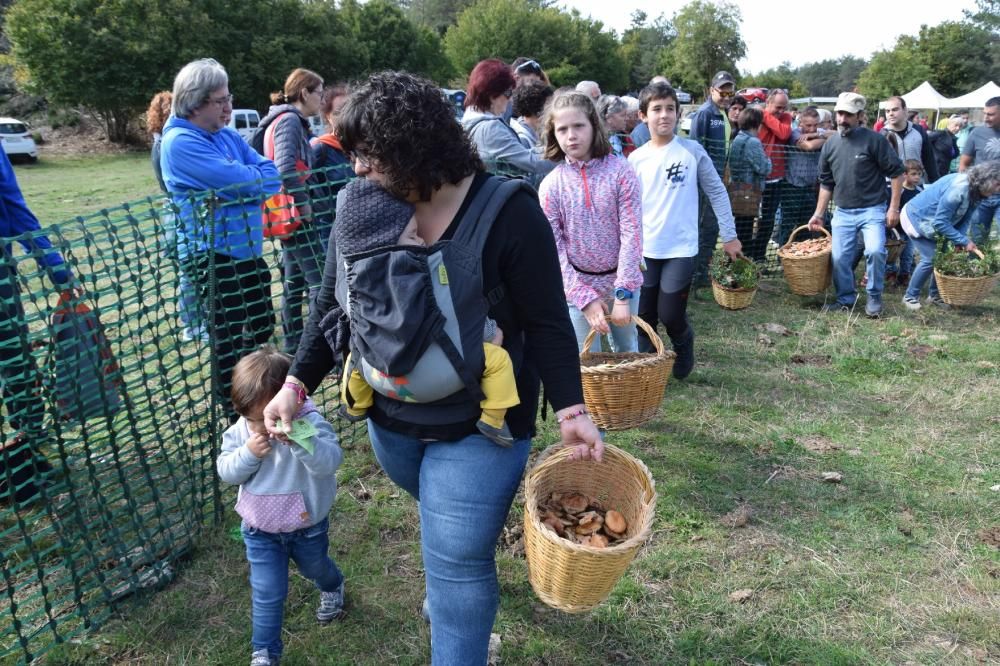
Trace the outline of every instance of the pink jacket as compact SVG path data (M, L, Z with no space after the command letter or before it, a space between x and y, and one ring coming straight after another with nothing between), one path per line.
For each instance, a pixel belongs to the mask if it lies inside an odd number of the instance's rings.
M603 158L580 162L567 160L559 164L541 183L539 193L541 205L553 229L562 272L564 289L569 303L581 309L594 300L612 296L615 288L622 287L634 292L640 288L643 280L640 268L642 256L642 208L640 183L632 168L625 159L612 155Z

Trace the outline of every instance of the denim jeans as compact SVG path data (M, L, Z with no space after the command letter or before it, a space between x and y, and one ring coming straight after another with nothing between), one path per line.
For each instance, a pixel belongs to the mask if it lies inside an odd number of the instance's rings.
M866 261L867 289L869 299L880 300L883 290L885 267L887 253L885 247L885 225L886 205L882 204L874 207L853 209L837 208L833 215L832 226L832 248L833 282L836 293L836 302L840 305L853 306L857 295L853 267L853 263L857 242L857 233L861 231L865 247L864 254Z
M320 287L325 256L318 229L311 226L305 226L296 232L292 239L282 243L282 257L284 269L284 285L282 301L282 327L284 351L292 355L296 352L304 327L305 319L302 310L304 302L308 299L309 309L313 309Z
M929 295L933 298L938 297L938 289L933 274L933 261L936 250L936 239L922 238L911 238L912 243L921 256L913 272L905 293L906 297L918 299L924 284L930 278Z
M460 440L427 442L380 427L368 419L368 432L377 460L390 478L419 501L423 559L426 575L426 589L431 625L431 657L433 666L482 665L486 663L490 636L499 602L499 588L495 561L496 543L522 477L531 445L530 439L518 439L509 449L498 446L482 435L470 435Z
M267 648L271 657L282 654L281 631L285 601L287 597L289 560L295 561L302 575L314 581L317 588L325 592L335 592L343 580L343 575L328 553L329 545L328 537L329 519L325 518L320 523L294 532L277 534L264 532L243 524L242 532L249 564L252 599L252 651Z
M970 238L978 245L987 246L990 233L993 221L997 214L998 208L1000 208L1000 194L995 194L988 198L981 200L976 210L973 214L972 219Z
M620 327L609 323L611 333L608 337L611 350L615 352L635 352L638 348L638 342L636 324L632 322ZM582 352L585 339L591 328L586 318L581 310L572 304L568 304L570 318L576 334L578 349ZM640 289L636 289L629 303L630 312L634 317L638 312ZM602 335L596 335L591 347L592 352L600 352ZM613 298L609 305L609 311L613 306Z

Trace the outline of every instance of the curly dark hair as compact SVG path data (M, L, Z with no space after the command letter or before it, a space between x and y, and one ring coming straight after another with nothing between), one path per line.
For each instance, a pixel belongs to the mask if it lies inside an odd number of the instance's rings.
M520 86L514 90L512 101L514 117L520 117L524 116L531 117L542 116L546 103L554 94L554 90L546 84L538 82L532 82Z
M352 90L339 115L337 133L346 152L353 152L363 145L363 151L385 176L384 187L397 197L403 198L415 191L421 201L429 200L432 192L446 183L454 184L466 177L484 169L476 149L455 117L453 107L444 97L440 88L430 81L405 72L386 71L371 75L367 80Z

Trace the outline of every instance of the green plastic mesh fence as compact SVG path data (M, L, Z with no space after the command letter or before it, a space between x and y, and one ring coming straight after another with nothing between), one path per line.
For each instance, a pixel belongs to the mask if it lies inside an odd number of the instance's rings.
M28 661L85 630L99 625L119 602L168 582L200 531L219 522L232 503L234 488L222 488L213 469L221 434L228 425L227 373L240 355L267 341L290 350L308 312L306 279L296 277L285 300L280 243L260 238L260 223L248 212L260 209L260 199L246 199L234 190L192 194L177 205L152 197L48 227L44 232L72 269L76 288L59 291L30 236L19 237L33 249L24 253L16 243L3 253L0 268L0 366L3 372L3 422L0 426L0 539L2 546L0 612L7 620L0 646L0 658ZM313 398L347 441L355 437L355 428L333 418L340 401L336 377L331 377ZM316 230L297 247L322 269L325 241ZM331 204L312 200L313 207Z

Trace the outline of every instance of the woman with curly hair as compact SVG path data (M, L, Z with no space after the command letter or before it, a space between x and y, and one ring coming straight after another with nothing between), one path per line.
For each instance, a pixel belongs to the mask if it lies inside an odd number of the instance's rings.
M431 624L431 664L486 663L490 635L499 601L494 548L524 471L534 432L541 379L546 385L546 397L556 411L563 443L574 447L574 457L600 459L605 446L584 408L575 336L566 309L557 254L549 224L532 192L525 189L515 192L499 210L474 269L480 272L483 296L490 294L488 314L503 332L503 344L514 365L520 404L507 412L506 420L515 442L502 448L476 430L480 404L464 390L435 402L413 403L376 392L368 416L368 434L378 461L389 477L419 501L423 560L426 573L425 609ZM356 173L413 205L418 235L430 247L445 245L480 221L481 192L492 192L499 182L485 171L473 144L455 120L450 106L433 83L406 73L386 72L373 75L352 93L340 114L338 132L343 146L353 158ZM320 329L343 306L345 285L337 297L338 269L344 274L340 252L328 256L322 288L283 389L264 410L265 424L274 437L288 438L275 422L289 423L307 393L315 390L338 363L344 344L329 344ZM459 310L458 321L469 314Z
M199 306L197 293L184 271L178 271L177 294L177 310L182 326L182 339L187 342L197 340L208 343L208 335L205 319ZM170 115L173 96L171 91L161 91L152 98L146 114L146 122L147 130L152 138L151 158L154 174L163 195L169 194L163 178L160 160L162 140L162 130ZM176 258L178 238L176 232L174 212L169 200L165 198L161 213L161 224L164 231L163 241L167 256Z
M514 93L515 79L509 67L501 60L491 59L479 62L470 73L465 102L466 108L462 120L462 125L471 138L487 168L490 172L518 176L543 176L555 167L555 163L546 160L536 151L525 147L515 131L508 123L508 110Z

